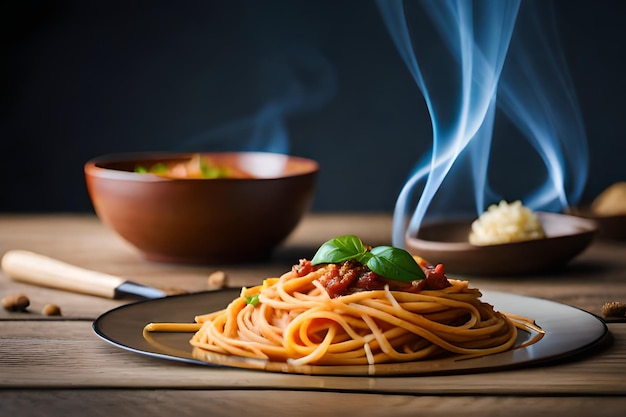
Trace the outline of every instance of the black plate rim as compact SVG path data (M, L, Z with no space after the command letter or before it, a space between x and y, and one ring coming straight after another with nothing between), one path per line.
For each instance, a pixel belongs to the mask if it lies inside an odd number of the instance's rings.
M130 309L137 309L149 304L156 305L161 302L168 303L174 299L203 297L214 298L221 295L238 296L240 289L236 288L213 290L182 294L150 300L143 300L113 308L99 316L92 324L92 329L98 337L112 345L143 356L212 367L312 375L355 376L417 376L491 372L492 371L519 368L527 366L549 363L577 356L605 343L610 335L607 325L601 318L580 308L557 302L546 298L534 297L497 291L483 291L483 301L491 303L490 298L495 300L499 298L523 300L550 305L586 317L594 326L593 336L578 344L573 348L542 356L521 360L502 363L492 359L515 355L514 350L479 358L471 359L476 366L464 366L448 368L403 371L400 366L409 364L418 365L427 365L432 362L454 362L449 359L430 361L410 362L403 364L390 364L350 366L330 366L308 365L295 368L274 362L218 355L214 356L225 358L223 363L211 362L189 357L176 356L166 353L148 351L115 339L102 330L101 323L113 315L120 314ZM194 315L203 314L209 311L197 311L189 313L189 322L193 321ZM545 342L547 336L559 329L548 328L546 336L537 345ZM524 351L530 348L523 348L516 351ZM495 307L504 312L505 308ZM377 371L376 367L383 370ZM141 329L137 329L140 334Z

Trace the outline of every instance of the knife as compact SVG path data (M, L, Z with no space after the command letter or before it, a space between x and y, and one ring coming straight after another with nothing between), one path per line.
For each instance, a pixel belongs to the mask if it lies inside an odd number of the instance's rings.
M108 298L115 299L131 296L147 299L166 297L166 292L159 289L127 280L123 278L79 267L39 254L23 250L10 250L5 253L2 259L1 266L4 273L13 280L48 287Z

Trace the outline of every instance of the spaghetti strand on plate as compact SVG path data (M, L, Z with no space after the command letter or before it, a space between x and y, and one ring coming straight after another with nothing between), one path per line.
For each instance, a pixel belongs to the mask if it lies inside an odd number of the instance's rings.
M362 262L368 255L360 261L352 258L336 263L317 263L303 259L289 271L277 278L267 278L262 285L242 289L241 294L223 310L196 316L195 333L189 343L202 351L283 362L293 365L370 365L384 363L418 361L450 356L482 356L501 352L514 348L519 328L537 332L538 336L529 343L533 343L541 337L541 329L529 319L497 312L491 305L481 301L481 292L466 281L447 279L442 265L432 266L420 258L412 258L424 275L418 279L401 281L382 277ZM176 324L151 324L146 328L150 331L176 331Z

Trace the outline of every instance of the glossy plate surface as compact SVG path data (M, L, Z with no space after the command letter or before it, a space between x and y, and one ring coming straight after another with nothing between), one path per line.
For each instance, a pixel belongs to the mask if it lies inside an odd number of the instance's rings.
M584 250L591 242L597 229L596 223L592 220L570 215L542 212L536 212L547 237L542 239L484 246L477 246L469 243L469 234L472 221L443 222L424 225L419 231L417 237L407 236L406 241L407 250L413 254L420 256L433 264L444 264L447 273L478 275L513 275L543 273L563 266Z
M97 335L116 346L144 355L177 361L216 366L225 366L266 371L314 375L351 375L355 376L440 374L460 372L481 372L546 362L576 355L600 344L608 335L608 329L601 319L585 311L548 300L504 293L483 291L482 301L492 303L498 311L534 318L536 322L547 333L540 341L528 347L519 348L498 354L478 358L459 360L452 358L394 364L380 364L369 366L292 366L282 363L201 352L194 353L193 348L188 342L192 335L188 333L150 333L147 340L143 334L143 327L150 322L176 322L189 323L197 315L222 309L241 293L239 289L222 290L181 295L134 303L119 307L101 315L92 325ZM529 339L531 335L520 330L518 345Z

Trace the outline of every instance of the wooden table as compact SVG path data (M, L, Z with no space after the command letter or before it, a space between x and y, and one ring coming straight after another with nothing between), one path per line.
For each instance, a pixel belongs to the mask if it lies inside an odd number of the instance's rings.
M29 296L31 303L27 313L0 310L0 416L32 416L191 415L232 416L236 415L335 416L344 413L361 416L435 415L440 416L533 416L543 412L547 415L578 416L622 415L626 408L626 323L620 321L608 322L612 343L567 361L520 369L470 374L398 377L336 377L293 375L223 368L211 368L147 357L115 347L98 338L92 330L92 321L107 310L133 301L108 299L72 293L14 282L0 272L0 296L21 292ZM241 266L185 266L147 262L131 247L91 215L0 215L0 255L11 249L24 249L40 253L78 266L111 274L158 287L180 287L190 292L207 289L207 276L216 270L224 270L232 287L256 284L264 277L285 272L301 257L311 257L321 242L341 234L354 233L372 245L390 244L391 216L386 214L310 214L267 264ZM552 299L599 315L604 302L616 300L626 302L626 243L597 240L562 271L551 275L511 278L470 278L472 285L481 288ZM47 302L61 306L62 317L43 316L40 310Z

